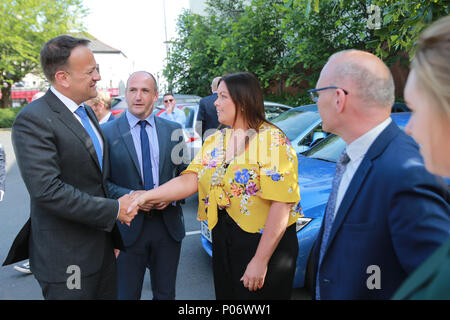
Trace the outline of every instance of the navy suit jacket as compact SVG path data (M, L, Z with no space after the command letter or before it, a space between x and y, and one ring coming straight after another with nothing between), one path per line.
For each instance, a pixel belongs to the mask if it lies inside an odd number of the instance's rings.
M317 264L319 257L319 249L323 234L323 223L313 250L314 264L314 282L319 271L320 290L321 299L389 299L404 280L410 274L448 238L450 230L450 213L448 187L444 180L427 172L425 168L416 143L392 122L379 136L370 147L355 174L346 192L339 208L329 236L329 241L319 270ZM369 289L367 282L371 283L377 273L380 278L381 289ZM370 268L371 265L379 268L379 273Z
M129 125L126 115L115 120L108 122L102 125L102 129L106 138L110 152L109 157L110 171L108 175L108 189L112 198L117 198L129 193L133 190L143 190L144 188L140 173L140 168ZM174 147L178 144L184 144L184 140L182 135L175 141L171 141L172 132L177 129L182 129L179 124L157 117L155 117L155 123L158 137L159 151L159 186L175 177L186 167L183 163L175 164L171 161L171 154ZM171 204L164 209L162 213L163 219L172 238L176 241L181 241L185 235L184 221L181 207L178 202L175 206ZM128 247L135 243L141 231L144 217L141 211L133 220L130 227L124 224L117 223L123 239L124 245Z
M197 119L198 122L199 120L202 124L202 130L201 135L203 140L205 140L204 134L206 130L213 129L217 129L220 124L218 120L217 112L216 107L213 105L217 98L217 93L212 94L212 95L202 98L199 103L199 109Z

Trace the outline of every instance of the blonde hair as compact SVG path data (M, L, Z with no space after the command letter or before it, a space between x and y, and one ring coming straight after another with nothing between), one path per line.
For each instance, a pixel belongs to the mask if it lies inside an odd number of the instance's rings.
M108 110L111 106L111 98L109 92L105 92L100 90L98 90L97 95L96 97L91 99L85 102L90 106L94 106L100 103L104 104Z
M428 97L434 101L435 109L450 118L450 15L438 20L430 26L421 34L416 52L410 68L415 70L419 84Z

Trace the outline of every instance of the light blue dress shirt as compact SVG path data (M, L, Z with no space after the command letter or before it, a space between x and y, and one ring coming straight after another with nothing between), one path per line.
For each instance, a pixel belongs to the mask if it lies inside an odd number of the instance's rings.
M160 117L165 119L179 123L184 129L186 121L186 116L184 112L176 107L175 107L172 113L171 114L167 114L167 112L165 111L160 114Z
M159 186L159 147L156 127L155 122L155 117L153 114L146 118L146 119L150 125L146 125L145 129L149 138L150 152L151 156L153 180L155 188ZM127 110L125 115L127 119L130 126L130 131L132 135L133 141L137 156L140 168L140 173L143 182L143 174L142 157L140 137L140 132L141 128L138 123L141 119L137 118L129 112Z

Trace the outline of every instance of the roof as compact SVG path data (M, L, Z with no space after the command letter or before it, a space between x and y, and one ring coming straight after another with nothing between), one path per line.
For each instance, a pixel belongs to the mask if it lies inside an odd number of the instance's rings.
M74 35L74 36L87 39L91 41L90 42L88 46L92 51L93 53L102 54L121 54L127 58L127 56L120 50L112 47L108 45L96 38L92 35L86 32L85 32Z

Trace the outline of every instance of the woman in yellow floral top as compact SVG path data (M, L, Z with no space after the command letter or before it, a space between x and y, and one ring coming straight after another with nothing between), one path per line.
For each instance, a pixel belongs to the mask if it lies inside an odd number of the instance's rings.
M257 79L251 73L237 73L224 76L218 86L218 98L215 103L217 110L219 122L231 128L221 130L206 139L201 150L182 175L153 190L148 191L135 201L135 205L155 204L183 199L198 191L199 197L198 219L203 221L207 220L213 239L213 268L216 299L290 299L298 251L298 245L295 228L300 209L299 202L298 167L296 154L284 133L265 119L262 92Z

